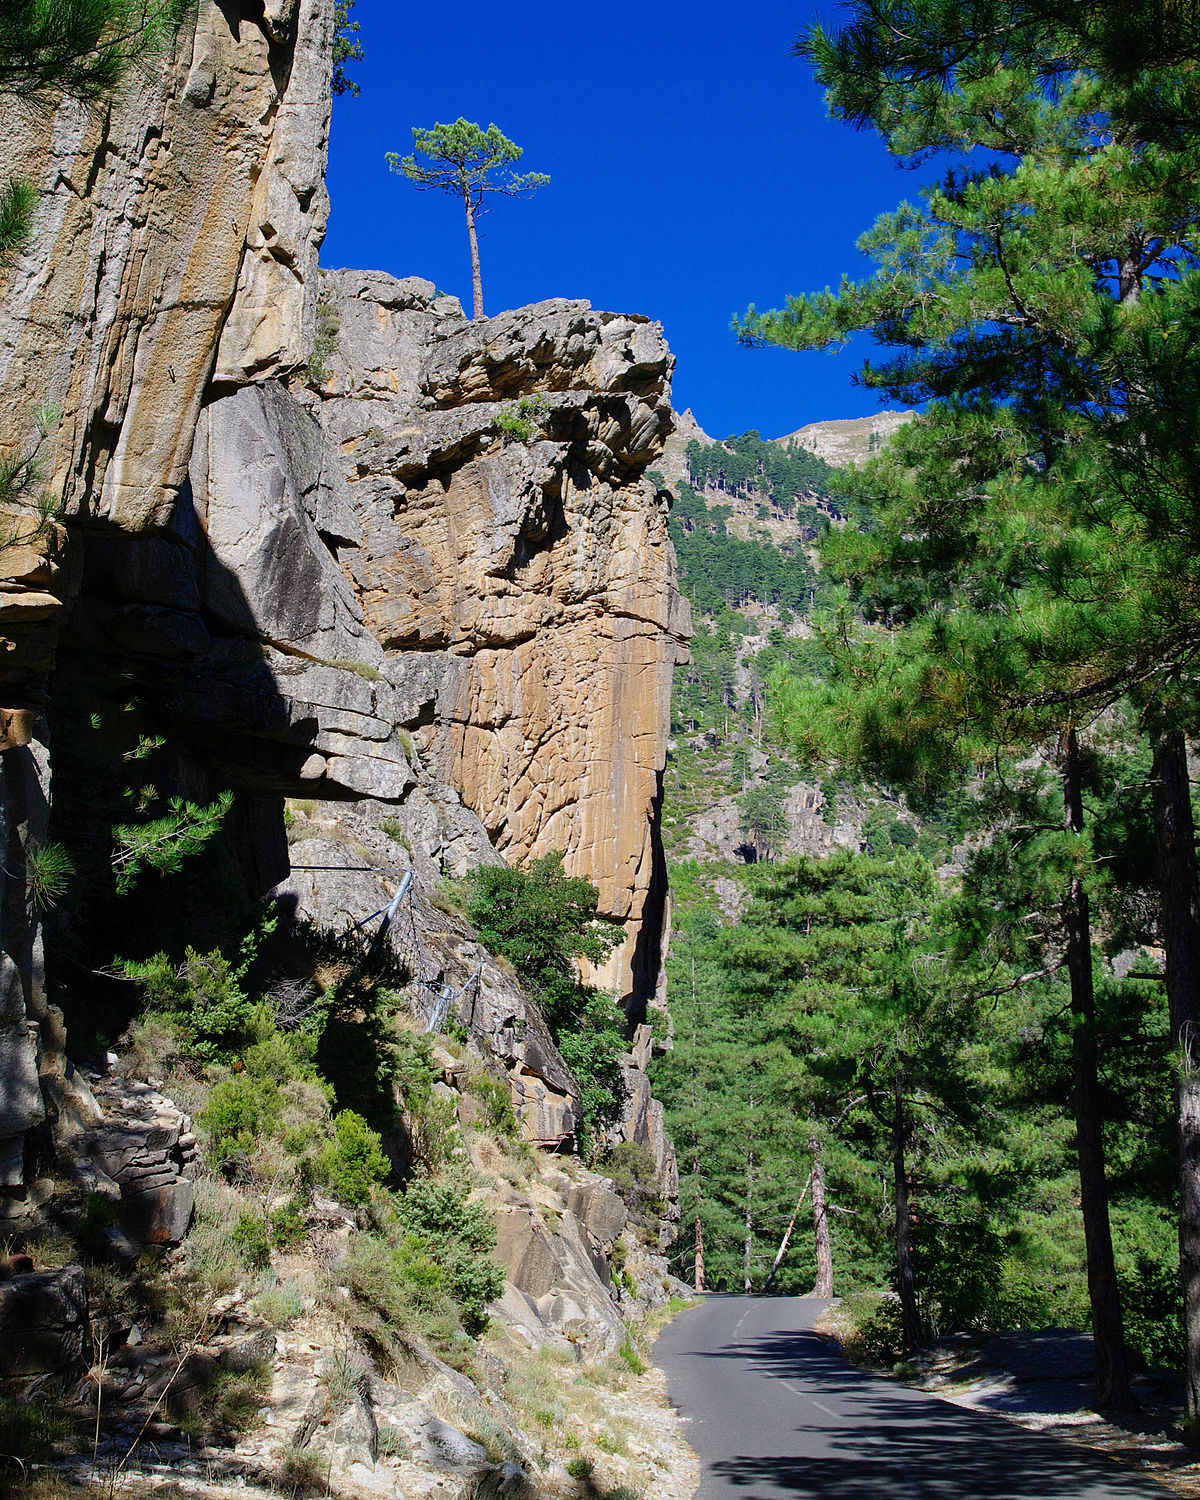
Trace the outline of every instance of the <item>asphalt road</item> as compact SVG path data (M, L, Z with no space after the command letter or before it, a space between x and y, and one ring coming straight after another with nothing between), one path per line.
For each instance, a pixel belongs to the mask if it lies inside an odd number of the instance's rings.
M1028 1432L989 1414L965 1410L850 1366L811 1331L826 1303L813 1299L725 1296L710 1297L700 1306L682 1313L659 1335L653 1358L667 1373L670 1398L688 1422L687 1437L704 1465L698 1500L798 1500L848 1500L1076 1500L1162 1500L1167 1492L1146 1476L1050 1436Z

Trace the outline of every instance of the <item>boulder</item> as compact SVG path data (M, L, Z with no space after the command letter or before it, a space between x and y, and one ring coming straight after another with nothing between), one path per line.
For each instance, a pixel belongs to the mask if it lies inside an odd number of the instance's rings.
M85 1368L90 1351L90 1329L83 1267L69 1266L61 1269L36 1272L0 1282L0 1376L14 1377L52 1376L66 1378L79 1374Z

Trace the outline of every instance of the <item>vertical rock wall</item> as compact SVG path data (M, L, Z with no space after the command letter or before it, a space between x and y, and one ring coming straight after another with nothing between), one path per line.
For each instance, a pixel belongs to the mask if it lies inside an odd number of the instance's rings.
M317 255L329 208L324 177L329 118L334 0L199 0L187 8L169 54L149 60L114 102L89 108L69 101L48 117L6 99L0 177L28 178L39 191L30 250L0 272L0 454L8 461L34 459L61 519L43 524L35 513L41 483L0 518L0 1097L0 1186L20 1184L22 1134L44 1116L35 1070L54 1115L89 1109L63 1053L62 1021L45 1004L39 908L31 890L28 861L45 834L52 787L45 712L64 605L80 595L88 546L138 539L123 561L122 608L180 650L176 618L189 605L187 577L198 543L187 501L187 472L199 416L214 374L230 387L294 370L311 344Z
M657 826L672 671L691 630L687 607L677 591L664 499L645 476L672 428L669 379L674 362L657 323L595 311L585 302L549 301L473 323L427 283L352 272L322 273L322 299L338 342L320 386L322 421L339 446L364 545L350 560L368 624L400 669L414 651L436 660L439 682L436 718L422 733L440 777L458 788L509 860L561 849L569 869L598 884L601 912L626 924L627 941L595 979L621 996L632 1019L640 1020L657 984L665 893Z
M43 525L30 510L0 517L0 1188L19 1185L22 1136L45 1115L93 1125L95 1112L65 1061L61 1019L45 1005L40 924L27 864L46 832L51 792L45 709L53 701L55 649L70 650L77 682L89 651L126 672L145 711L206 786L232 786L256 805L242 816L242 858L262 889L288 876L282 796L438 817L409 853L428 884L493 845L513 860L557 848L601 889L601 911L627 924L627 942L599 977L639 1023L659 977L665 894L657 821L671 675L689 631L666 529L666 500L645 476L670 430L670 355L657 324L555 300L474 324L427 282L315 268L328 207L324 181L334 0L196 0L174 42L111 106L10 119L0 172L29 177L40 189L33 247L0 275L0 455L38 459L61 510ZM550 1142L571 1134L573 1084L549 1038L510 1023L521 1007L496 975L479 989L479 1036L503 1061L536 1138ZM630 1136L653 1141L669 1176L669 1152L644 1085L645 1033L631 1059ZM334 895L292 879L290 897L312 915L326 915ZM448 981L471 946L460 934L442 945Z

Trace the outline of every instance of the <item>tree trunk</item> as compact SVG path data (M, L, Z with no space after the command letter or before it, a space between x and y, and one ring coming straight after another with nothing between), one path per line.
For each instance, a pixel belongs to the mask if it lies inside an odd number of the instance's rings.
M907 1126L903 1104L901 1085L898 1081L895 1087L892 1139L895 1210L895 1237L897 1264L897 1292L901 1307L903 1337L906 1353L913 1354L921 1345L921 1334L912 1261L912 1226L906 1164Z
M468 191L464 199L472 268L473 308L473 320L481 320L485 317L483 305L480 262L474 208Z
M752 1290L752 1278L751 1273L753 1249L753 1212L755 1155L752 1136L747 1148L747 1156L744 1227L745 1231L744 1246L744 1291L748 1293ZM752 1117L755 1102L752 1090L749 1096L749 1107Z
M1186 1352L1185 1359L1187 1416L1200 1416L1200 1072L1198 1068L1198 1020L1200 1016L1200 902L1186 748L1182 732L1170 730L1155 738L1153 766L1153 802L1161 899L1161 932L1165 953L1165 976L1175 1068L1179 1167L1179 1258L1184 1307Z
M833 1295L833 1273L827 1216L825 1180L820 1141L815 1136L810 1138L809 1145L813 1161L812 1171L813 1221L816 1267L816 1278L813 1295L830 1299Z
M691 1040L690 1099L691 1103L693 1171L698 1199L695 1220L694 1279L693 1284L697 1292L704 1292L704 1253L702 1223L700 1211L703 1181L700 1171L700 1148L697 1126L698 1108L696 1090L697 1023L697 1002L695 978L695 959L693 954L691 958Z
M1073 1101L1094 1350L1094 1405L1098 1410L1137 1409L1131 1389L1111 1234L1102 1131L1089 901L1083 879L1077 874L1071 880L1064 906L1066 937L1066 964L1070 983L1072 1022ZM1063 787L1065 827L1073 833L1082 834L1084 824L1079 749L1073 726L1066 728L1059 743L1059 755Z

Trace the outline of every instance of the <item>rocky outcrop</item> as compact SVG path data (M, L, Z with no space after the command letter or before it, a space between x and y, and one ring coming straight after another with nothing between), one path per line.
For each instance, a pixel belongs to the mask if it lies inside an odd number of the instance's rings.
M130 1247L171 1245L182 1241L191 1223L195 1198L192 1176L198 1163L196 1142L189 1118L171 1101L151 1086L114 1077L97 1081L94 1093L100 1113L100 1121L77 1142L87 1185L114 1200L119 1227Z
M601 912L626 923L627 943L597 980L622 996L631 1014L640 1014L657 981L665 885L656 832L671 674L691 627L676 587L664 499L646 476L671 428L669 381L673 361L656 323L594 311L585 302L549 301L473 324L426 282L351 272L322 274L322 300L339 331L319 389L321 421L341 450L351 504L362 527L362 549L347 557L369 626L391 657L419 651L437 688L436 713L419 735L438 778L458 788L507 859L562 849L569 869L598 883Z
M784 445L794 441L836 468L863 462L874 452L883 446L898 429L913 419L916 414L910 410L886 410L860 418L827 420L809 424L777 440Z
M459 876L481 864L499 861L479 821L452 791L425 778L401 806L387 809L385 831L377 804L367 801L293 810L289 854L291 873L273 892L280 910L332 931L344 931L387 907L406 872L416 876L390 928L390 940L416 981L411 990L415 1006L432 1020L441 1005L443 1023L454 1019L464 1026L480 1051L503 1067L524 1139L555 1149L572 1141L579 1121L579 1088L554 1045L536 1008L527 1003L516 979L478 943L466 920L433 901L442 875ZM356 850L359 868L342 871L348 844ZM456 998L444 1003L443 992Z
M603 913L625 923L627 940L598 978L637 1026L660 984L666 882L657 829L671 674L689 632L666 530L666 498L647 475L669 432L671 356L656 323L553 300L473 324L429 283L361 272L316 273L323 226L333 0L198 1L163 60L106 111L65 104L52 119L19 119L0 160L39 181L35 246L8 270L0 337L0 453L42 463L62 504L59 520L0 516L0 799L4 969L0 977L0 1184L19 1191L23 1137L47 1115L59 1138L96 1127L94 1102L65 1060L62 1020L46 1002L35 857L52 833L47 719L71 685L77 722L106 721L134 700L145 742L168 747L152 794L206 799L227 788L237 796L225 843L252 896L271 890L293 915L345 929L387 903L406 871L418 877L407 913L421 996L433 1010L447 1002L483 1050L502 1065L528 1138L561 1146L576 1129L579 1090L519 987L433 899L438 881L485 861L563 850L568 868L597 882ZM189 1208L154 1144L125 1155L93 1140L92 1165L132 1196L139 1171L154 1201L139 1234L173 1239ZM671 1167L639 1064L631 1063L629 1137L654 1140L668 1181ZM326 809L288 850L282 797ZM364 868L348 871L343 840L358 825ZM103 874L103 828L83 837ZM101 702L105 673L120 684Z
M237 385L293 370L305 360L314 330L316 256L328 214L324 182L334 6L331 0L296 0L286 5L200 0L185 10L172 48L103 108L65 102L50 116L8 102L0 174L33 180L39 194L31 248L3 271L4 304L0 319L0 456L24 466L25 488L0 518L0 937L17 979L5 968L0 1035L0 1180L10 1190L21 1183L22 1135L45 1114L29 1080L39 1070L55 1124L73 1096L72 1074L62 1055L62 1022L46 1004L34 855L48 837L50 766L45 712L64 608L99 575L95 601L74 611L77 634L113 654L187 663L207 649L192 561L197 554L186 470L212 377ZM59 522L39 514L43 489L59 507Z
M0 451L22 453L35 436L37 414L49 402L60 414L52 466L66 514L136 532L167 526L186 471L209 379L240 383L299 367L311 342L315 300L314 267L329 208L324 181L333 21L333 0L295 0L287 5L203 0L185 11L172 54L133 82L110 108L89 108L67 101L51 119L8 106L0 172L32 179L40 192L33 245L6 275L4 337L0 350Z
M62 1380L81 1374L92 1344L83 1266L75 1265L56 1270L37 1271L0 1282L0 1376L10 1380L19 1376L25 1384L47 1378Z

